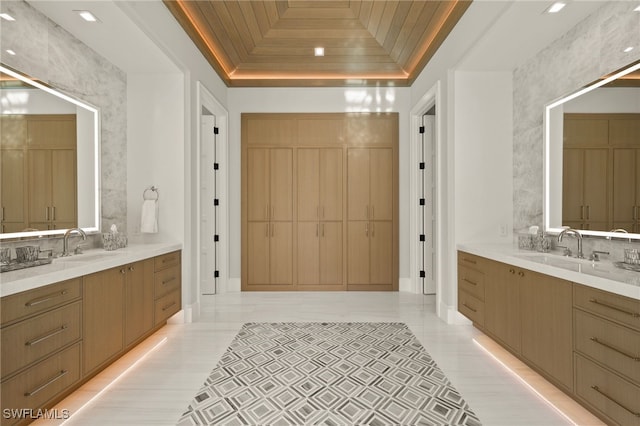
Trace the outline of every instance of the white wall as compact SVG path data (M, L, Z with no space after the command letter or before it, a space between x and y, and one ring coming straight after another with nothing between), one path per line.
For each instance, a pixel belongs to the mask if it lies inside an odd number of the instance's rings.
M127 204L128 220L127 227L130 238L147 242L156 240L184 242L184 210L185 196L183 191L185 178L184 155L184 105L176 100L184 98L183 74L179 73L174 74L129 74L127 89L128 102L127 151ZM155 234L140 234L140 217L144 190L153 185L159 188L159 232Z
M264 112L274 113L363 112L399 112L399 159L400 163L399 184L400 188L399 197L400 208L399 227L399 269L400 279L409 278L409 211L405 207L409 202L408 196L409 178L408 168L409 160L409 88L362 88L233 88L229 90L229 118L230 136L229 157L231 174L229 179L230 205L230 234L237 237L230 240L230 277L239 280L241 275L241 259L240 242L241 224L240 220L241 206L240 167L241 155L240 151L241 113Z
M456 242L485 241L495 241L510 242L512 237L513 192L512 183L512 74L508 72L486 72L456 71L455 76L454 110L455 146L455 212Z

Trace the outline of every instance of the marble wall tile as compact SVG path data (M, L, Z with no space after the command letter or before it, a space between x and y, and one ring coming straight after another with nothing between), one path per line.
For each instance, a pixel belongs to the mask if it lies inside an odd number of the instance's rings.
M126 231L126 184L127 180L126 159L126 102L126 74L24 1L3 1L1 7L17 19L13 22L2 21L0 28L0 44L5 49L10 47L20 54L15 56L3 55L2 62L29 75L40 79L72 96L83 100L99 108L101 113L101 154L102 224L103 230L108 229L114 222L121 230Z
M531 225L542 225L543 212L543 107L551 101L576 90L594 81L603 75L640 59L640 13L631 12L635 4L625 1L615 1L606 4L537 54L514 71L514 230L519 231ZM620 46L635 45L636 49L630 54L622 53Z

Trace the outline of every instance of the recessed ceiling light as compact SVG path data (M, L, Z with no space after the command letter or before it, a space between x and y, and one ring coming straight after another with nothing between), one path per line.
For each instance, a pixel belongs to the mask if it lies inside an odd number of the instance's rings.
M88 22L99 22L98 18L89 11L85 10L74 10L74 12L78 13L82 19L83 19Z
M632 9L636 12L640 12L640 5L638 6L634 9Z
M314 55L317 56L324 56L324 48L322 47L315 47L314 50Z
M622 51L625 53L628 53L632 51L633 49L634 51L634 47L632 46L630 46L626 48Z
M10 49L7 49L6 52L7 53L11 55L16 55L16 52Z
M8 21L15 21L15 18L14 18L10 15L7 13L0 13L0 18L1 18Z
M562 2L554 2L546 11L546 13L557 13L563 9L566 5L566 3Z

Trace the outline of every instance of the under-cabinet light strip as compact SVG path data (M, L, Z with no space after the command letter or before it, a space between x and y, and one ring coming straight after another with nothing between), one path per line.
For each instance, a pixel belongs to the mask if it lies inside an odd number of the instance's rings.
M542 394L534 387L521 376L501 360L487 348L475 339L471 340L477 345L488 355L510 373L531 391L536 395L543 401L574 426L580 426L573 419L561 410Z
M88 406L102 395L123 377L138 365L163 344L167 341L167 337L165 337L154 346L141 356L131 365L121 373L109 383L95 395L69 416L65 421L61 423L61 426L65 424L70 420L76 415Z

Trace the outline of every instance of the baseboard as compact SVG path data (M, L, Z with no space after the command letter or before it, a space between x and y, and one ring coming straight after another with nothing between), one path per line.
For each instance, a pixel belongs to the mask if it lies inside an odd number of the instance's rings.
M191 323L199 318L199 303L197 302L193 304L186 306L180 311L174 315L167 319L167 324L174 324Z
M222 293L231 292L241 292L241 279L239 278L229 278L226 287Z
M418 293L415 287L412 282L411 278L401 278L403 277L399 278L399 292L413 293L416 294Z
M440 302L439 305L438 315L440 319L451 325L470 325L473 323L464 316L458 312L456 307L447 305L443 302Z

